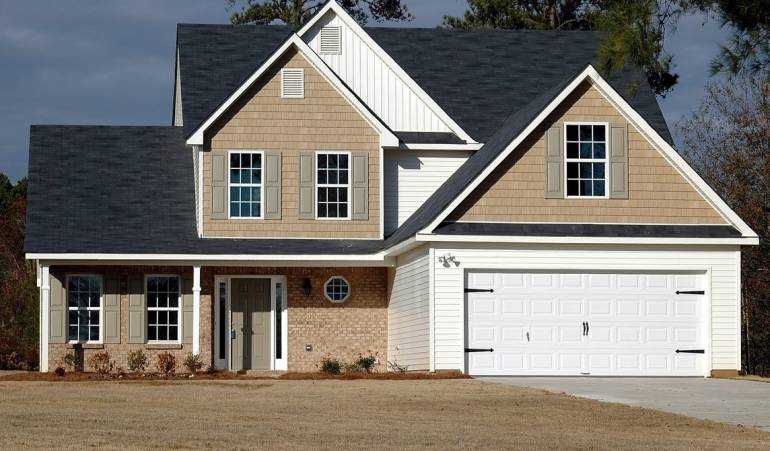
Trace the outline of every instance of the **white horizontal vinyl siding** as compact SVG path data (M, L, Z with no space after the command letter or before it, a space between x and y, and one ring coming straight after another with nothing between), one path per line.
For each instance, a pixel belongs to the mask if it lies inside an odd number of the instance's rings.
M319 56L392 130L403 131L446 132L451 131L449 127L392 69L360 37L331 11L314 25L303 38ZM321 54L320 49L320 30L325 26L341 27L341 52L337 54Z
M433 262L434 268L435 349L434 354L436 369L464 369L464 273L469 269L573 270L649 271L659 270L684 271L695 270L706 271L706 302L710 302L710 343L709 350L711 369L740 370L740 250L734 246L726 246L703 248L689 247L598 245L591 247L579 245L461 245L437 243L434 247L435 259L450 253L457 263L446 266L437 261Z
M408 370L427 370L429 365L429 263L427 247L423 247L398 257L396 268L391 269L391 286L388 310L388 360L399 364L408 366Z
M385 235L391 233L419 208L435 190L469 158L470 152L465 151L429 150L386 150L384 157Z

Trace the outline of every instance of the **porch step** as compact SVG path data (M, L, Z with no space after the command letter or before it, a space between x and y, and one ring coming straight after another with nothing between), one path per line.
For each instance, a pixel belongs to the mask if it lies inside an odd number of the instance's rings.
M285 371L259 370L248 370L244 372L247 376L258 377L262 377L277 378L281 376L287 372Z

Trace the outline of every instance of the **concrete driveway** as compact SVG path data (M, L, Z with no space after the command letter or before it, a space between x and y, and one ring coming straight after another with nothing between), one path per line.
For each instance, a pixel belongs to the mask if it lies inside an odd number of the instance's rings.
M572 377L481 377L484 381L536 388L586 398L654 409L710 420L756 427L770 432L770 383L737 380L694 378L626 378Z

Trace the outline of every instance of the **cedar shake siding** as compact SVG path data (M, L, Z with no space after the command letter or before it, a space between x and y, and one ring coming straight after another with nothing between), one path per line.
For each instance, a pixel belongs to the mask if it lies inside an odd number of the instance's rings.
M586 83L581 86L517 149L448 218L454 221L479 222L532 222L675 224L725 224L726 222L678 172L649 141L634 128L596 89ZM565 122L605 122L611 124L628 124L628 199L546 198L544 194L545 182L545 131L554 125L561 125Z
M298 268L252 267L202 267L201 275L200 353L204 363L204 369L214 363L212 356L216 355L214 335L215 277L222 275L233 276L256 275L284 275L287 279L288 371L317 371L321 358L328 356L347 362L353 361L361 355L376 354L379 358L378 370L384 371L387 352L388 328L387 269L380 267ZM132 343L129 337L129 280L141 279L150 274L178 275L182 279L192 279L191 267L123 266L53 266L50 277L59 279L64 285L68 274L97 274L104 280L110 277L117 277L118 316L120 336L114 343L83 344L85 362L93 353L107 351L116 364L126 369L127 355L130 350L142 349L150 358L148 371L155 371L155 356L162 352L171 352L177 359L177 371L184 371L182 360L192 349L192 343L164 344ZM349 298L340 304L331 303L323 294L324 283L332 276L342 276L350 283L351 291ZM49 372L61 365L65 354L73 352L72 344L51 342L49 346ZM305 279L310 279L312 287L309 297L304 294L303 285ZM180 320L181 328L189 327L183 315ZM312 351L306 351L306 345L312 345ZM182 295L188 295L183 288Z
M206 134L203 164L203 233L205 237L231 237L344 238L363 239L380 237L380 188L379 134L303 56L292 49L255 83ZM353 155L368 154L368 219L332 220L298 219L299 185L299 154L316 151L349 151ZM236 150L261 151L281 154L281 200L280 219L212 219L212 155L223 155ZM281 68L303 68L305 80L304 99L281 98Z

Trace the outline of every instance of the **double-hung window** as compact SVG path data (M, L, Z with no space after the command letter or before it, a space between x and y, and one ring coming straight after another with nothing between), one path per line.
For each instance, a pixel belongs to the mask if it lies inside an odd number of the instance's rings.
M565 124L566 132L566 191L567 197L607 197L607 124Z
M178 276L148 276L147 281L147 338L149 342L178 342L180 334L179 328L180 308L180 282Z
M230 160L229 171L229 204L230 218L262 218L262 171L263 167L262 152L231 152L229 156Z
M316 153L317 218L322 219L350 219L349 201L350 193L350 154L338 152Z
M73 275L68 277L67 288L68 323L68 340L72 342L85 343L101 341L101 313L102 309L101 290L101 278L94 275Z

